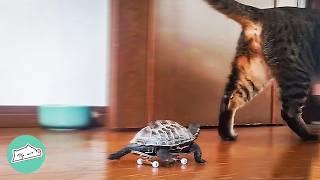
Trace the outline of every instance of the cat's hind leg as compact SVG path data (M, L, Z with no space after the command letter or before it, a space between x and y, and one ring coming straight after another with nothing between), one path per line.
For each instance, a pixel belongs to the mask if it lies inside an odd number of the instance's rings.
M295 74L289 72L281 74L283 75L279 78L278 83L280 87L280 91L282 103L282 109L281 114L283 119L294 132L304 140L319 140L319 135L313 134L306 124L302 117L303 109L309 93L310 86L310 82L309 75L300 71L293 71Z
M264 59L257 57L241 56L235 57L232 67L232 71L226 86L225 89L224 95L221 101L220 107L219 124L218 130L220 137L224 140L235 140L237 136L233 128L234 124L234 120L236 111L243 106L259 93L271 78L270 72L268 67L265 63Z

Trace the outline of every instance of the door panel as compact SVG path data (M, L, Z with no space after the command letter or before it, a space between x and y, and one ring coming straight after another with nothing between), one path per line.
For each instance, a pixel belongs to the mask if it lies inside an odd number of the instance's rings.
M147 49L149 4L149 0L112 0L112 57L111 74L110 113L110 118L106 125L110 128L133 128L145 126L146 122L146 94L147 62L146 58L147 54Z
M135 128L144 126L148 121L159 119L172 119L184 124L196 121L205 126L214 126L218 124L218 116L220 101L230 70L230 64L234 56L238 37L241 29L239 25L214 10L203 1L183 0L112 0L113 7L112 24L112 67L110 119L107 123L108 128ZM263 93L259 95L250 103L238 112L236 118L236 124L252 124L261 123L265 124L276 123L278 111L275 111L278 105L273 103L271 96L273 92L273 87L267 87ZM240 2L264 8L273 6L273 0L243 0Z
M153 119L174 119L186 124L195 121L201 122L202 125L217 125L220 99L223 94L223 89L230 71L230 63L235 53L236 44L240 31L240 26L209 7L205 2L190 0L162 0L155 2L155 35L156 39L155 46L155 53L154 114ZM271 119L271 88L269 87L251 103L242 109L237 115L237 124L249 124L260 123L269 124ZM262 6L272 6L274 1L260 1Z

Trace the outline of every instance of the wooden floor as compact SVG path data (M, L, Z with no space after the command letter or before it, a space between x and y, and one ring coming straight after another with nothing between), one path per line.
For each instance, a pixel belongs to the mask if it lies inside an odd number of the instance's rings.
M218 138L216 130L202 130L198 142L203 150L203 156L208 162L204 165L198 165L194 163L192 157L188 158L190 163L186 166L176 165L170 168L162 168L156 169L149 166L137 166L135 162L137 156L129 155L118 161L110 161L106 160L107 155L111 152L116 150L126 144L135 132L109 132L103 129L95 129L86 131L66 132L55 132L38 129L0 129L0 179L43 179L47 180L52 179L121 179L147 180L154 179L192 179L196 180L219 179L234 179L238 180L259 179L287 179L291 180L300 179L320 179L320 172L319 143L310 143L302 142L285 127L259 127L257 128L238 128L239 138L237 142L223 142ZM6 158L6 153L7 145L16 135L27 134L33 135L40 139L45 145L47 149L47 157L43 166L33 174L23 175L16 173L8 164Z

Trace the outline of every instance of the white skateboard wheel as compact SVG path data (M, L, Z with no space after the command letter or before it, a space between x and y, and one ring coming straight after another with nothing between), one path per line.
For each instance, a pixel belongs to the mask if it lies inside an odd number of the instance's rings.
M182 158L180 161L182 165L186 165L188 162L189 161L185 158Z
M140 157L139 160L138 158L136 162L137 164L138 165L142 165L143 163L143 161Z
M159 162L157 161L153 161L152 163L152 167L157 168L159 167Z

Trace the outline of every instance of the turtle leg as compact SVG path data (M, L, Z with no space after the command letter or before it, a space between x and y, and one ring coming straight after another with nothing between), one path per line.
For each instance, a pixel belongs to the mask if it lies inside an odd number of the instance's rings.
M202 153L200 148L198 144L194 143L191 145L191 150L189 151L193 152L195 161L198 163L204 163L207 162L203 159L202 158Z
M169 165L173 163L174 162L172 154L170 154L170 152L168 148L159 148L161 149L157 150L157 155L159 158L161 163L163 163L165 165Z
M119 159L123 156L127 155L127 154L132 152L133 151L144 152L145 150L145 146L138 145L133 143L131 143L129 144L118 151L109 155L108 159L110 160L114 160Z
M114 160L119 159L123 156L124 156L132 151L130 147L127 146L123 148L116 152L109 155L108 158L110 160Z

